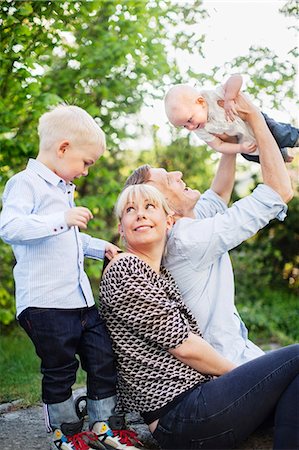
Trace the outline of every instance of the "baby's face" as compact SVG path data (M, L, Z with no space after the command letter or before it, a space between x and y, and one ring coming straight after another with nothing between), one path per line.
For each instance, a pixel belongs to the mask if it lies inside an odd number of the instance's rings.
M183 127L191 131L198 129L204 128L207 122L208 114L208 109L207 104L201 97L192 102L188 101L183 106L182 104L180 110L177 114L173 123L176 127Z

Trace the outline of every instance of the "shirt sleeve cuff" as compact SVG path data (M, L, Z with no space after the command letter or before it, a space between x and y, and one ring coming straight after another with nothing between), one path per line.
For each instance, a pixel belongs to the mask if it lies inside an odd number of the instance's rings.
M107 241L96 238L94 238L84 233L80 233L81 241L82 239L83 250L84 256L94 259L101 260L103 260L105 255L105 250L107 243Z
M64 212L60 212L48 216L46 217L45 215L45 221L51 235L55 235L60 234L67 231L69 228L65 220L65 216Z
M254 190L252 194L254 198L255 198L262 203L272 208L276 208L277 212L276 216L275 216L278 220L283 221L286 217L288 208L281 198L279 194L270 187L264 184L259 184Z

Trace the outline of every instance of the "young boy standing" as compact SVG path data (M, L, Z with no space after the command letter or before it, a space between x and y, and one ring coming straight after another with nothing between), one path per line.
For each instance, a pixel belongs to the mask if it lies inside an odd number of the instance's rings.
M45 407L45 414L48 431L54 431L52 447L63 449L87 449L97 441L100 446L91 448L125 448L113 434L108 424L109 418L113 415L116 402L116 378L115 363L109 335L95 305L90 283L84 269L84 256L96 259L114 256L118 249L115 245L80 232L78 228L86 229L92 214L88 208L75 206L73 180L87 175L89 169L105 151L105 135L91 116L84 110L76 106L60 105L40 117L38 129L40 144L37 159L30 159L25 170L13 176L7 183L3 196L3 208L0 219L0 235L5 242L11 245L16 259L14 270L16 294L17 318L35 346L36 352L41 360L42 386L42 397ZM79 364L75 354L79 354L82 367L87 372L87 408L91 432L81 432L83 423L77 416L72 395L72 386L76 379L76 374Z

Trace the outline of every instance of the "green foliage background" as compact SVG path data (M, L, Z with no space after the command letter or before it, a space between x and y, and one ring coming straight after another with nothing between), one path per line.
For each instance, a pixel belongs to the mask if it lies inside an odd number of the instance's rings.
M157 129L152 129L153 149L139 152L126 147L126 138L140 138L145 131L138 117L142 105L151 105L154 98L162 98L169 85L179 82L199 80L217 84L227 75L237 71L251 75L247 90L260 106L266 93L270 108L282 109L283 99L288 98L295 102L294 86L296 74L296 49L290 48L289 58L282 61L267 48L252 47L249 53L205 74L189 71L183 77L176 63L175 48L204 57L203 48L205 36L197 32L207 15L204 2L197 0L192 2L143 0L47 1L25 1L3 0L0 4L1 30L0 103L1 122L0 135L0 195L8 178L25 167L29 157L35 157L38 151L37 126L39 117L52 106L62 101L83 107L92 115L101 118L109 150L85 179L79 180L76 202L90 208L95 218L89 226L88 233L117 243L118 239L112 211L117 196L126 177L134 167L145 162L171 170L182 170L186 183L203 190L209 187L215 168L215 160L205 146L197 146L180 131L170 129L171 141L170 145L162 145L157 138ZM298 339L298 219L298 196L290 203L288 219L283 223L274 221L256 236L231 253L236 274L237 300L246 321L255 330L267 333L267 340L285 330L281 342ZM15 319L13 272L14 259L10 247L0 242L0 322L7 328ZM101 263L86 260L86 266L96 296ZM291 16L296 14L296 2L292 0L282 5L281 13ZM271 313L278 306L278 322Z

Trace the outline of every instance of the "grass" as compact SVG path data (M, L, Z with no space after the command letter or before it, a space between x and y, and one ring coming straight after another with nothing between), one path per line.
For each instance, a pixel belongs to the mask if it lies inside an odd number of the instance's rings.
M19 399L23 399L22 405L26 406L39 403L41 400L41 386L40 361L35 352L34 346L24 331L17 325L6 335L1 334L0 343L0 403L8 402ZM74 388L84 386L85 378L85 374L80 368L77 375L77 383Z
M270 287L266 287L257 295L249 300L248 292L242 292L242 295L239 295L237 290L237 307L240 314L250 332L248 337L257 344L262 346L266 343L275 344L279 346L283 346L299 342L299 304L298 297L295 292L283 290L274 290Z

